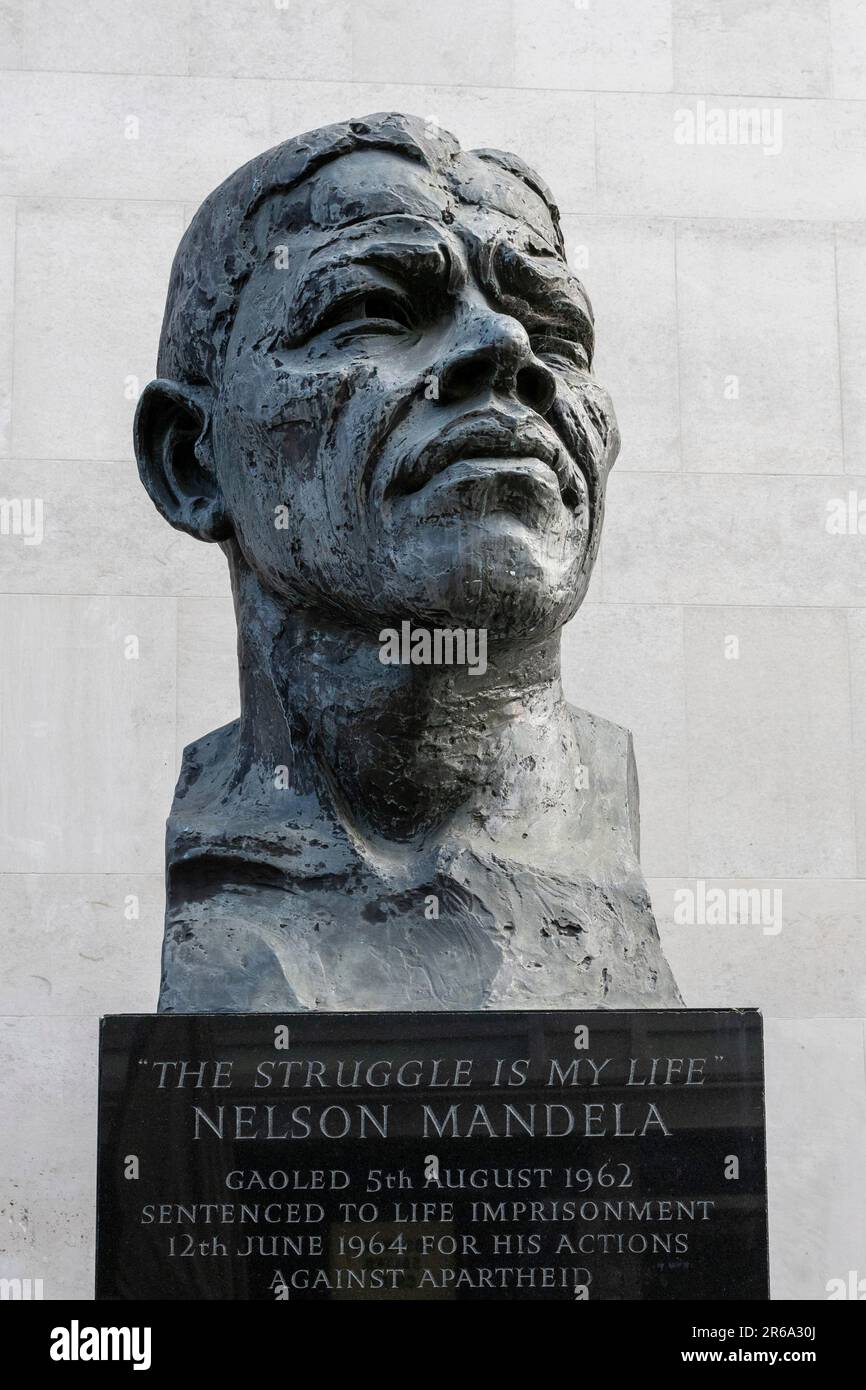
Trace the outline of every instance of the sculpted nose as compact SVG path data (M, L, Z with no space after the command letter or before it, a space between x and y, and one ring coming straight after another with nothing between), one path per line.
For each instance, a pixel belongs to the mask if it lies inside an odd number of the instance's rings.
M486 390L494 390L517 397L521 403L543 415L549 410L555 397L556 383L553 373L534 357L529 338L522 324L507 315L493 313L474 318L469 340L462 336L440 369L438 399L446 403L468 400Z

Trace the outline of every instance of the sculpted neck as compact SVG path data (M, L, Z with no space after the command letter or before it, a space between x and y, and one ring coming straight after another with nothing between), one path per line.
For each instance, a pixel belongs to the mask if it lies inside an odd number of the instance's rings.
M378 633L365 632L309 611L287 612L244 565L235 567L235 601L238 620L241 704L239 775L273 776L275 768L288 767L288 784L298 792L325 795L340 816L362 835L406 843L445 829L469 836L513 822L525 823L555 802L559 815L574 802L575 768L580 760L560 683L560 632L536 641L487 651L487 669L474 675L468 666L382 664Z

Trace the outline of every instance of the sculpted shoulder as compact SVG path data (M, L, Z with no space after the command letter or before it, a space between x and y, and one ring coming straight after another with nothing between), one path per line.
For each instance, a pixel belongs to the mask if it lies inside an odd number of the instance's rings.
M239 721L235 720L185 747L173 806L167 824L167 858L169 873L176 883L179 876L194 876L208 865L205 875L213 873L213 860L221 860L221 870L214 878L221 884L234 877L279 880L288 870L293 878L326 876L344 870L352 859L333 821L317 796L300 792L290 785L280 766L266 767L260 761L245 765L239 758Z

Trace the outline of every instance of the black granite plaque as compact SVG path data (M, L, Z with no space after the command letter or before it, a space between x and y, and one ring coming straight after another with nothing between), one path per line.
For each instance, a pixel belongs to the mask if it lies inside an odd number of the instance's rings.
M761 1017L756 1010L607 1012L112 1016L101 1023L97 1293L99 1299L294 1300L444 1299L449 1300L760 1300L768 1298L767 1234Z

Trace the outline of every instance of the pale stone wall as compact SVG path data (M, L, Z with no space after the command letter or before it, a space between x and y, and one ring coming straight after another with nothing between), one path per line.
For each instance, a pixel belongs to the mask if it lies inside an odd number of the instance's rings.
M512 148L537 165L553 187L599 318L599 368L614 389L625 442L610 488L608 528L590 601L566 634L566 678L571 699L634 729L642 784L644 861L668 953L690 1005L759 1005L766 1015L772 1263L775 1296L822 1299L828 1279L866 1270L864 1019L866 1012L866 536L827 533L827 501L866 493L866 177L866 9L852 0L287 0L0 0L0 495L43 500L44 539L0 534L0 870L3 876L0 1023L0 1274L44 1277L46 1297L89 1296L92 1281L97 1015L155 1007L162 906L163 828L183 742L236 713L233 623L221 555L169 530L147 502L132 464L130 433L136 388L151 376L169 266L182 229L200 198L242 161L284 137L331 120L392 107L439 119L466 143ZM707 886L781 889L782 927L673 925L676 892ZM781 116L781 148L677 144L676 111L758 107Z

